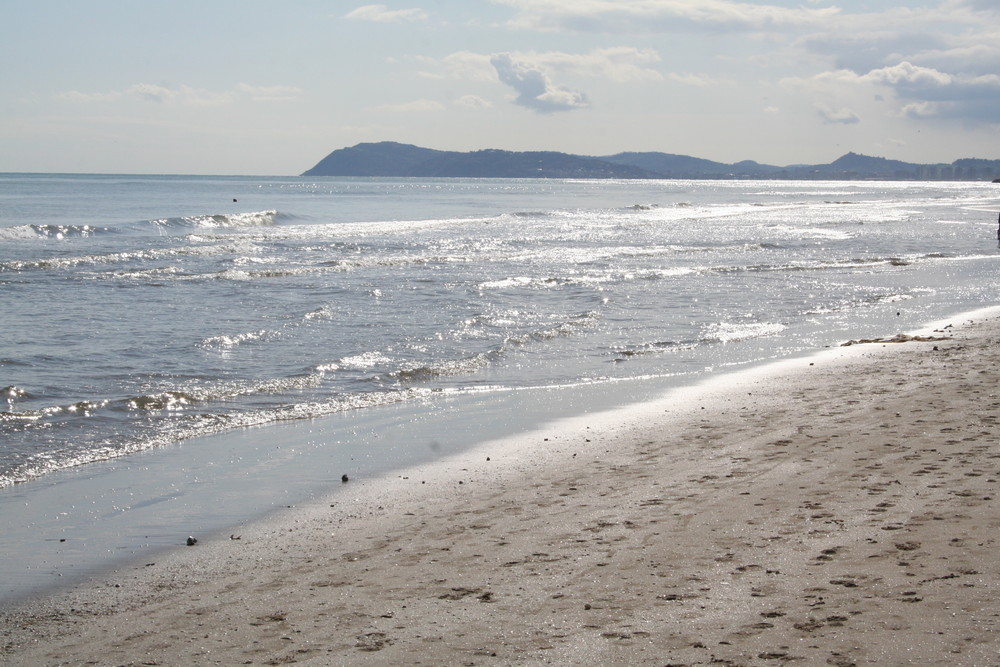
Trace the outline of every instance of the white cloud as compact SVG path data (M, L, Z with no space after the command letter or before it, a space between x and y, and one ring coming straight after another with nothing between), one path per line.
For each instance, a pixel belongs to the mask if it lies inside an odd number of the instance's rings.
M926 118L932 118L940 115L940 111L939 105L927 102L920 102L906 105L903 108L903 114L909 117L917 119Z
M856 113L851 110L846 108L838 109L832 109L823 104L816 104L817 112L824 122L830 124L844 124L846 125L859 123L861 119Z
M924 66L935 66L946 71L989 73L1000 67L1000 27L996 20L1000 7L994 0L979 3L962 0L945 0L939 6L919 7L890 7L872 12L841 15L794 41L794 46L810 54L832 59L835 67L861 73L905 61Z
M961 119L974 122L1000 123L1000 76L995 74L981 75L954 74L916 65L905 61L895 65L874 69L862 75L850 70L826 72L806 80L798 79L786 79L783 83L801 87L815 94L826 94L868 87L872 92L889 90L900 101L899 114L917 119Z
M611 33L644 33L670 31L685 29L693 25L714 29L768 29L821 24L841 12L835 7L813 9L803 8L787 8L774 5L717 0L493 0L497 3L513 7L517 13L509 23L512 27L545 31L562 30Z
M491 61L501 82L513 88L518 94L515 103L540 113L549 113L581 109L589 106L586 97L582 92L574 91L564 87L554 85L543 70L531 64L514 60L510 54L498 54L491 57Z
M421 9L390 10L386 5L380 4L360 6L343 16L348 19L387 23L395 23L421 21L426 20L429 16Z
M913 118L927 118L960 119L967 122L981 122L1000 125L1000 76L993 74L977 76L953 75L926 68L917 67L906 62L898 66L870 72L862 78L891 87L901 99L912 101L903 108L903 114Z
M902 62L897 65L873 70L858 78L863 81L868 81L900 88L907 87L913 89L922 89L926 90L948 86L954 82L954 78L950 75L930 68L915 66L908 62Z

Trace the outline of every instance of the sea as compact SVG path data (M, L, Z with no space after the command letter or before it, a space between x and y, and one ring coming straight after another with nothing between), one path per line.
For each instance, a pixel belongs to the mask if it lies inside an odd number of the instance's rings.
M997 225L1000 185L975 182L668 180L436 179L0 174L0 581L0 601L15 599L181 543L190 533L211 534L342 486L342 475L370 479L555 420L640 402L732 371L860 339L893 335L996 303L1000 277Z

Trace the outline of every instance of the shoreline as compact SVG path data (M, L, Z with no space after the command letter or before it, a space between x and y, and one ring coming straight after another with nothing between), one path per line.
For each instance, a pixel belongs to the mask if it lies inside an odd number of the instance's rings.
M308 420L297 420L205 436L181 444L51 473L43 479L0 489L0 524L4 524L5 556L0 562L0 610L77 585L183 546L189 534L202 538L259 522L285 508L304 505L343 492L341 474L378 485L402 471L463 455L485 442L506 442L557 420L638 405L664 392L658 377L593 385L524 388L499 395L488 393L458 397L440 396ZM470 429L469 415L480 416ZM506 416L518 414L516 426Z
M481 444L470 451L380 479L350 482L328 498L281 510L237 534L206 537L195 547L157 555L155 564L137 564L0 614L5 637L0 661L22 664L234 663L303 662L314 664L560 664L673 662L677 664L767 664L799 659L814 664L981 664L999 658L993 638L1000 624L1000 576L991 553L997 526L997 376L1000 323L992 309L957 316L928 327L941 341L878 342L831 349L711 379L698 387L671 392L652 403L555 422L520 437Z

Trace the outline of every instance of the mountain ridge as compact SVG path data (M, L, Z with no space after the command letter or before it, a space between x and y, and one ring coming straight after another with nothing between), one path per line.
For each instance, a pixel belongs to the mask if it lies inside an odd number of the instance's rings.
M1000 160L962 158L950 164L918 164L849 152L828 164L775 166L746 160L730 164L690 156L658 152L624 152L606 156L583 156L551 151L511 151L492 149L463 152L438 150L390 141L363 143L333 151L301 176L403 177L646 179L760 179L805 180L938 180L989 181L1000 178Z

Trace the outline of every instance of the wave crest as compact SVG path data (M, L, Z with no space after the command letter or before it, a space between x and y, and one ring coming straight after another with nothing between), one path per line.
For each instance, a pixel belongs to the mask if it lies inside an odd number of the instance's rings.
M88 237L101 232L109 232L108 228L89 225L75 225L31 224L4 228L0 228L0 240L9 241L46 239L61 239L75 237Z
M238 228L268 226L274 225L276 221L284 216L276 210L267 210L263 211L223 214L211 214L166 218L151 220L151 224L161 227L172 228L186 228L195 227L212 229L217 228Z
M127 404L130 409L151 411L160 410L166 410L170 411L183 409L196 402L196 398L192 395L179 391L169 391L158 394L138 396L127 400Z

